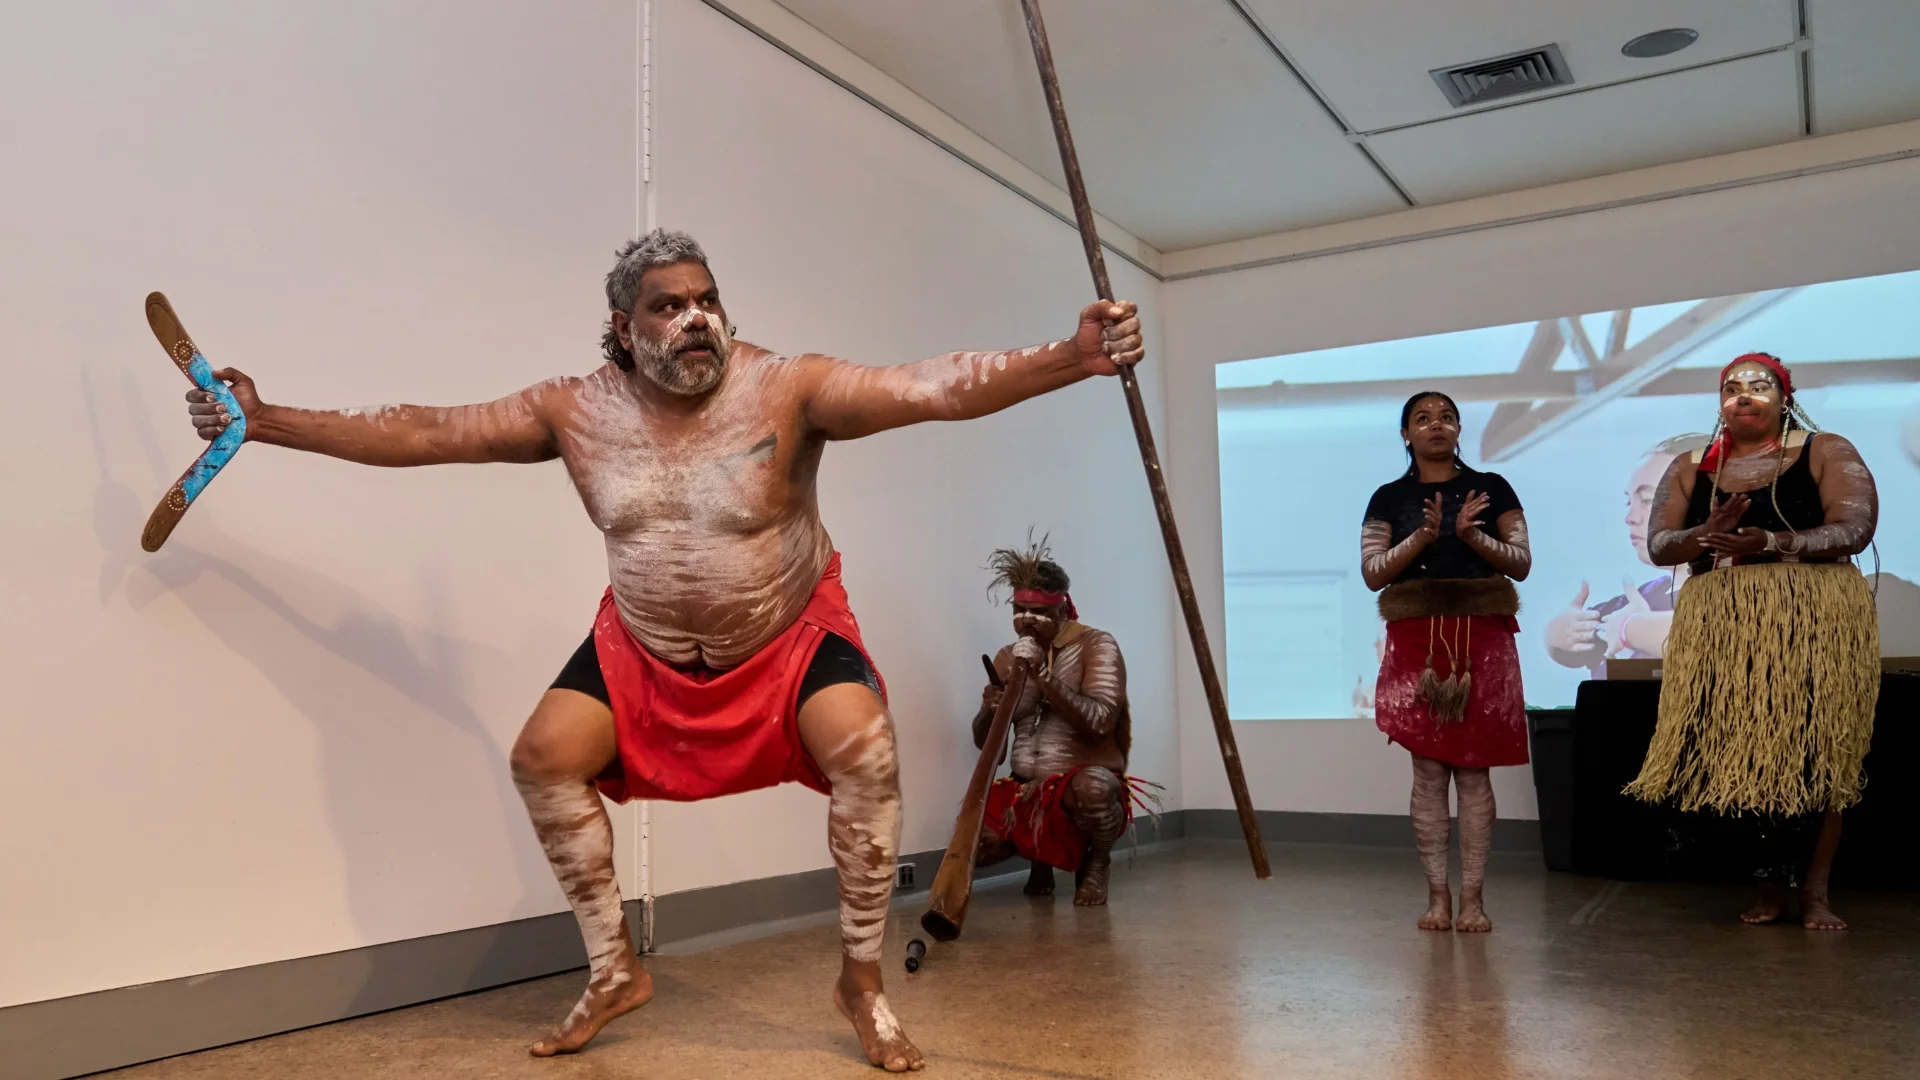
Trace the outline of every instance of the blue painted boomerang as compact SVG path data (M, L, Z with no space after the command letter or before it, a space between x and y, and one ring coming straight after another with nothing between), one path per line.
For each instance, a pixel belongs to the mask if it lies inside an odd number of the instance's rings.
M146 298L146 313L151 328L175 365L199 388L210 393L224 406L231 421L170 489L153 511L141 535L142 548L150 553L159 550L192 503L244 444L247 420L230 388L213 376L211 365L196 347L163 294L155 291Z

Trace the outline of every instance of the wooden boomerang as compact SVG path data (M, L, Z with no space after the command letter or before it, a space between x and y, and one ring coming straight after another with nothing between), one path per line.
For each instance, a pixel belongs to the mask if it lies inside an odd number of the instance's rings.
M152 330L174 364L199 388L210 393L226 409L230 422L174 484L150 515L140 539L145 552L155 552L162 546L195 499L236 453L245 440L246 418L231 390L211 373L213 369L186 332L164 294L155 291L146 298L146 315Z

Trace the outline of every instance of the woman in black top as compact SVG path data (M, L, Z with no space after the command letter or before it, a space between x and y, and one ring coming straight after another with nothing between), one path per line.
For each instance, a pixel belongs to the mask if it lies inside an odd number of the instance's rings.
M1377 489L1369 503L1362 528L1362 572L1368 588L1381 592L1379 608L1387 624L1387 643L1374 698L1377 724L1390 740L1410 750L1415 774L1410 813L1431 896L1421 929L1478 932L1492 929L1482 902L1483 872L1496 812L1488 768L1528 762L1523 691L1514 640L1518 599L1512 583L1528 576L1531 559L1521 502L1501 476L1470 469L1458 456L1460 421L1457 407L1447 395L1429 391L1410 398L1402 410L1401 433L1411 459L1406 475ZM1447 878L1450 779L1458 794L1463 878L1457 922Z
M1845 929L1828 905L1827 873L1839 841L1840 811L1858 801L1879 687L1879 644L1873 597L1851 557L1868 547L1877 525L1877 494L1871 473L1850 441L1831 433L1816 433L1793 397L1790 372L1776 357L1755 352L1739 357L1722 370L1720 422L1711 445L1675 461L1662 482L1649 522L1649 551L1657 565L1689 564L1694 572L1677 598L1664 661L1658 726L1640 775L1627 791L1649 801L1670 800L1684 810L1708 810L1742 818L1763 896L1743 918L1755 924L1779 919L1788 886L1802 884L1803 924L1811 929Z

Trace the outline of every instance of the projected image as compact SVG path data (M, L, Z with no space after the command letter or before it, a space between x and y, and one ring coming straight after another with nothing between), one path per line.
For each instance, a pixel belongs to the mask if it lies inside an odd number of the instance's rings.
M1372 691L1384 645L1383 624L1358 569L1361 514L1375 489L1407 471L1398 412L1411 393L1437 389L1460 403L1462 456L1470 466L1504 475L1526 510L1534 567L1521 592L1519 652L1530 707L1570 706L1579 681L1603 676L1610 659L1659 657L1684 568L1655 567L1647 555L1647 523L1655 486L1672 459L1704 446L1716 418L1718 369L1744 351L1773 352L1792 368L1797 395L1817 426L1851 439L1875 474L1880 493L1877 582L1883 653L1896 657L1920 653L1920 424L1920 271L1330 349L1221 365L1216 369L1226 597L1229 704L1234 720L1372 717ZM1857 561L1872 576L1877 560L1871 551Z

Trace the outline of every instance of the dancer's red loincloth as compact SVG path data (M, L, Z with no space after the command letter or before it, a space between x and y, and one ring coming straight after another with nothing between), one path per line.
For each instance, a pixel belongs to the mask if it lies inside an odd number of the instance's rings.
M1386 624L1386 650L1375 691L1376 726L1392 741L1419 755L1467 769L1526 764L1529 759L1524 696L1515 640L1518 624L1511 615L1399 619ZM1439 722L1419 688L1430 655L1435 676L1443 680L1459 669L1472 675L1464 716L1457 721Z
M989 788L981 826L1002 842L1012 841L1019 856L1073 873L1079 869L1087 851L1088 840L1072 819L1064 800L1071 779L1087 766L1082 765L1025 785L1013 777L1002 777ZM1127 822L1132 823L1135 794L1143 787L1153 787L1131 776L1122 778L1128 789Z
M634 639L614 607L611 590L602 599L594 630L596 652L609 694L617 741L617 760L596 781L601 792L618 803L637 798L691 802L796 781L823 793L831 793L830 782L806 754L799 735L797 694L816 650L828 632L839 636L866 652L842 582L840 555L835 552L805 608L793 624L739 666L723 671L678 668L656 657Z

